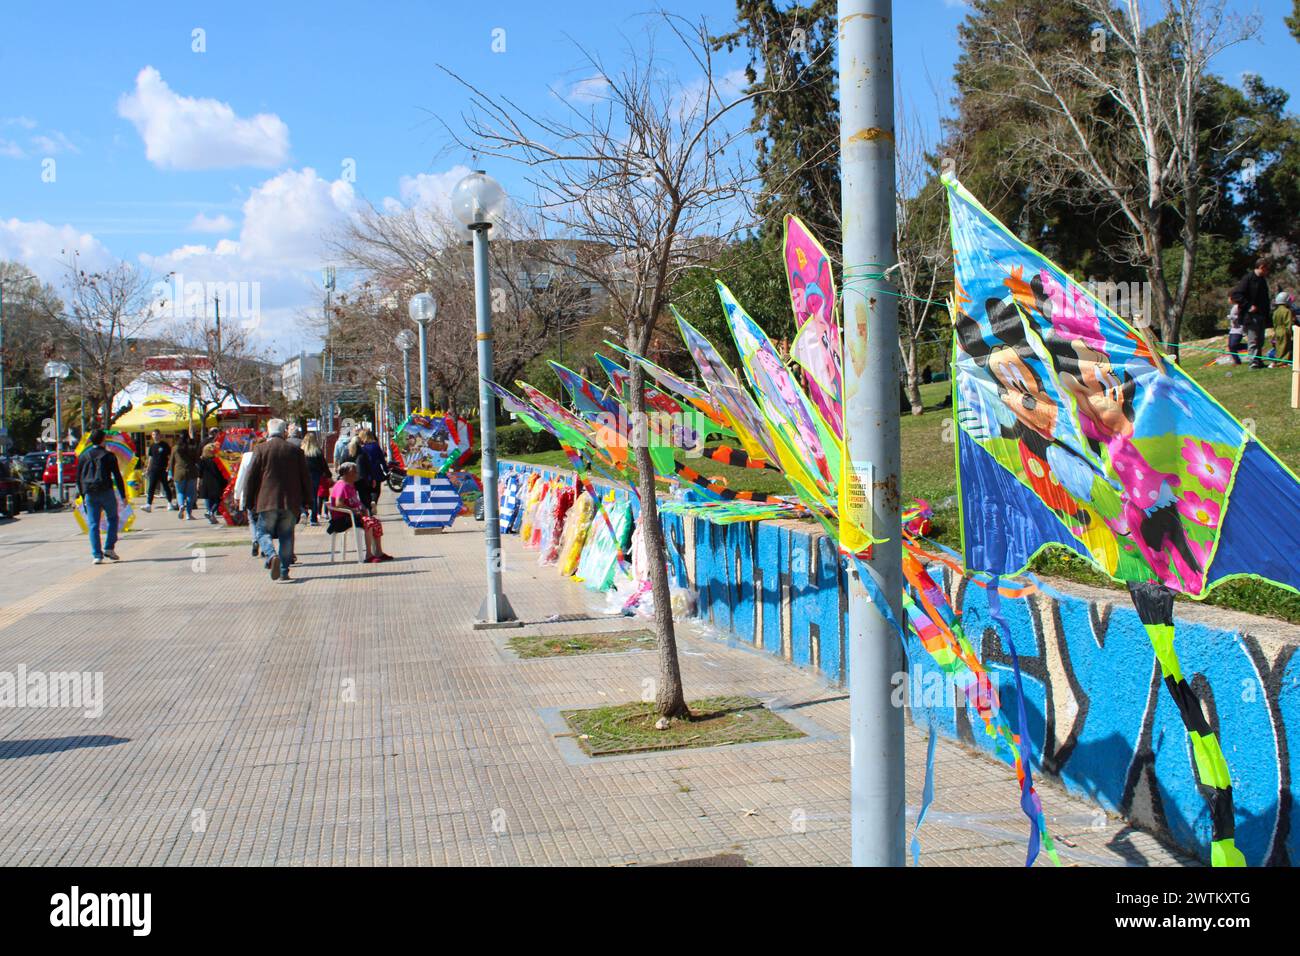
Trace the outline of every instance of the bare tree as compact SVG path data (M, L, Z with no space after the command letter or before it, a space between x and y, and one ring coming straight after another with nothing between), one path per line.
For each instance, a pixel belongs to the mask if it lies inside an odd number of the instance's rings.
M1162 18L1148 25L1142 0L1072 0L1097 26L1072 44L1046 46L1035 41L1036 14L1029 8L991 23L992 52L1019 80L1005 95L1027 106L1019 150L1030 159L1043 177L1039 187L1048 195L1095 210L1100 203L1115 214L1125 242L1120 254L1145 271L1162 340L1176 346L1193 278L1200 222L1216 201L1214 187L1204 174L1201 125L1209 63L1223 50L1254 35L1257 22L1228 16L1223 0L1161 0ZM1171 233L1177 235L1183 263L1176 284L1172 286L1163 261Z
M138 357L131 351L134 340L143 336L156 322L156 308L163 304L156 298L153 276L127 262L121 262L102 271L88 272L81 269L75 255L67 265L64 295L64 311L57 317L76 351L82 373L83 392L91 409L102 413L105 424L111 411L109 407L113 396L137 369Z
M453 74L472 94L465 136L452 132L458 144L484 155L515 160L529 167L540 219L564 235L592 241L575 253L569 265L606 291L611 316L624 324L627 347L644 355L649 348L673 284L684 271L708 259L718 235L734 234L751 216L754 174L738 144L749 134L739 109L766 90L757 84L740 94L729 94L714 61L707 27L668 13L655 14L643 48L630 50L625 68L608 70L598 55L585 52L586 70L601 79L602 95L593 103L568 101L562 118L536 116L506 97L493 96ZM648 553L659 650L656 710L665 717L688 717L677 654L662 529L657 511L654 472L646 430L632 427L630 436L637 468L641 526ZM654 49L657 36L665 34L700 74L689 83L680 84ZM631 397L635 421L646 421L642 368L633 362Z
M399 330L410 326L404 309L413 293L431 291L438 301L438 317L428 339L428 372L433 400L449 408L476 391L477 372L472 262L462 229L440 211L420 207L385 213L371 207L347 224L331 244L340 259L365 277L357 286L337 299L333 331L343 349L353 344L362 358L360 371L370 382L381 367L400 368L400 354L393 342ZM589 315L592 303L589 288L569 263L569 243L548 241L535 229L517 219L495 230L489 269L494 322L496 374L509 382L558 335L565 334Z
M247 330L239 324L220 320L220 303L214 303L214 316L210 323L206 315L190 316L168 332L172 346L186 359L188 366L188 399L200 422L205 422L228 402L233 402L237 407L248 394L260 392L261 370L259 365L270 361L269 355L255 346ZM170 385L174 382L164 373L158 373L159 385Z
M951 246L946 215L945 190L930 164L925 135L914 115L905 113L896 125L897 236L900 337L906 380L906 392L912 415L921 415L924 409L920 388L919 356L929 325L931 314L936 310L935 297L951 259Z

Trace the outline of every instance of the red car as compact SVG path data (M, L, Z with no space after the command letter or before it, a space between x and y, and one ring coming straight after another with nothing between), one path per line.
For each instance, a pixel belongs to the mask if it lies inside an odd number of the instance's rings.
M64 486L70 484L75 485L77 480L76 455L70 452L62 452L62 477ZM58 483L58 477L56 464L57 460L55 455L51 454L48 460L43 474L42 481L47 490Z

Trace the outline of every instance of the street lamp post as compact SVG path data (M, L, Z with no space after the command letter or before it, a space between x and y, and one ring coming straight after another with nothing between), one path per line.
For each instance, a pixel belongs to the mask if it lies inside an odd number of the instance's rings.
M402 353L404 420L411 415L410 398L409 352L414 344L415 336L407 329L402 329L396 337L395 344Z
M62 436L63 430L61 414L61 392L60 383L70 375L71 367L68 363L60 361L50 361L45 364L45 376L53 380L55 393L55 423L56 445L55 451L56 465L56 484L60 505L64 502L62 455Z
M420 411L430 410L429 400L427 368L427 337L428 325L436 318L437 308L436 301L430 293L424 292L412 297L409 307L410 318L418 325L419 380L420 386Z
M872 575L895 620L901 620L902 571L899 496L900 457L897 295L887 278L896 261L896 228L891 0L839 0L837 15L840 26L839 70L843 228L844 403L845 457L870 509L873 531L884 542L873 546L871 557L849 571L850 818L851 860L854 866L903 866L905 811L903 710L894 704L893 689L904 668L902 644L884 616L886 609L874 607L859 573Z
M451 193L451 205L456 216L472 232L478 356L483 495L486 544L487 592L474 627L519 626L519 622L502 587L500 533L498 513L495 399L486 383L493 378L493 339L488 268L489 230L500 218L506 204L506 195L501 186L482 171L474 171L461 180Z

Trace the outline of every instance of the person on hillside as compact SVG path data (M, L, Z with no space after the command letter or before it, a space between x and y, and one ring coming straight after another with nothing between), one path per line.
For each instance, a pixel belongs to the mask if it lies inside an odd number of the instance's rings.
M196 506L196 489L198 476L198 465L200 454L197 444L188 432L182 432L178 437L177 442L171 453L170 464L172 479L175 484L178 500L178 520L193 520L193 511Z
M254 438L248 451L242 453L235 481L233 496L240 509L245 513L249 525L252 540L251 545L251 555L257 558L260 554L259 539L259 531L256 513L252 508L246 494L249 467L253 454L254 449L265 441L265 436L259 435Z
M357 462L346 462L339 467L338 478L330 491L330 503L332 507L350 510L364 528L367 551L366 562L371 563L392 560L392 556L383 552L380 542L383 534L381 521L371 515L356 487L359 470ZM347 515L333 513L326 531L331 534L351 532L352 520Z
M1246 274L1230 294L1230 300L1240 307L1242 322L1246 332L1251 354L1250 369L1265 368L1262 356L1266 322L1270 311L1270 296L1267 278L1270 268L1266 259L1257 260L1252 271Z
M245 494L256 511L259 528L259 546L272 580L289 581L289 567L294 563L294 535L298 517L311 493L306 458L301 449L289 443L286 438L287 424L283 419L271 419L268 423L268 439L256 448L251 459Z
M174 493L168 473L171 446L164 440L160 431L154 430L150 437L150 443L147 448L146 501L143 511L152 512L152 502L156 491L161 485L166 501L168 510L172 510L176 507L174 503Z
M307 463L310 486L312 490L309 503L310 525L318 526L321 503L328 495L328 488L324 494L320 493L323 483L330 477L330 471L322 448L319 443L317 433L309 431L303 439L301 447Z
M198 464L198 489L206 504L206 517L210 524L217 524L220 504L226 488L227 480L220 467L217 457L217 444L209 443L203 447L202 455Z
M1295 315L1291 304L1293 297L1284 291L1279 291L1275 299L1275 306L1272 316L1272 345L1275 361L1274 366L1290 366L1292 357L1293 326L1295 323Z
M1229 312L1228 319L1229 326L1228 337L1228 350L1231 360L1231 364L1237 365L1241 364L1240 354L1245 331L1241 318L1241 309L1239 305L1233 304Z
M388 476L388 464L385 454L374 433L367 429L363 429L360 434L361 438L360 454L366 458L365 470L369 479L369 496L366 500L367 508L372 512L377 505L383 485Z
M119 498L126 500L126 490L115 454L103 447L106 432L98 428L90 433L90 445L77 459L77 485L82 497L88 527L93 563L102 564L105 558L115 562L119 560L115 547L118 535ZM101 545L101 515L106 519L106 537Z

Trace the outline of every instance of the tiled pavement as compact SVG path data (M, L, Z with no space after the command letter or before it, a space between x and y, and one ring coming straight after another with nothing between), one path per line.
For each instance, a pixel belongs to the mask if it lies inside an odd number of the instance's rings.
M322 531L300 528L297 581L275 585L248 552L246 531L178 521L172 512L154 512L121 542L122 563L94 567L69 515L28 515L0 526L0 671L102 671L105 701L102 717L54 708L0 709L0 864L643 864L735 853L755 864L844 864L848 862L847 701L840 690L778 661L710 639L693 625L682 628L682 662L688 697L744 692L788 706L816 733L804 740L581 762L545 722L550 710L636 699L655 666L650 652L520 662L503 650L506 635L469 627L481 596L482 526L463 518L445 535L415 537L390 516L388 548L401 559L385 566L331 565ZM936 803L922 831L924 865L1021 865L1026 828L1012 771L949 742L938 746ZM634 623L602 614L600 599L558 576L508 538L506 582L511 601L534 634L625 628ZM1179 864L1157 841L1048 786L1043 798L1068 865ZM909 727L909 804L915 808L922 779L925 736Z

